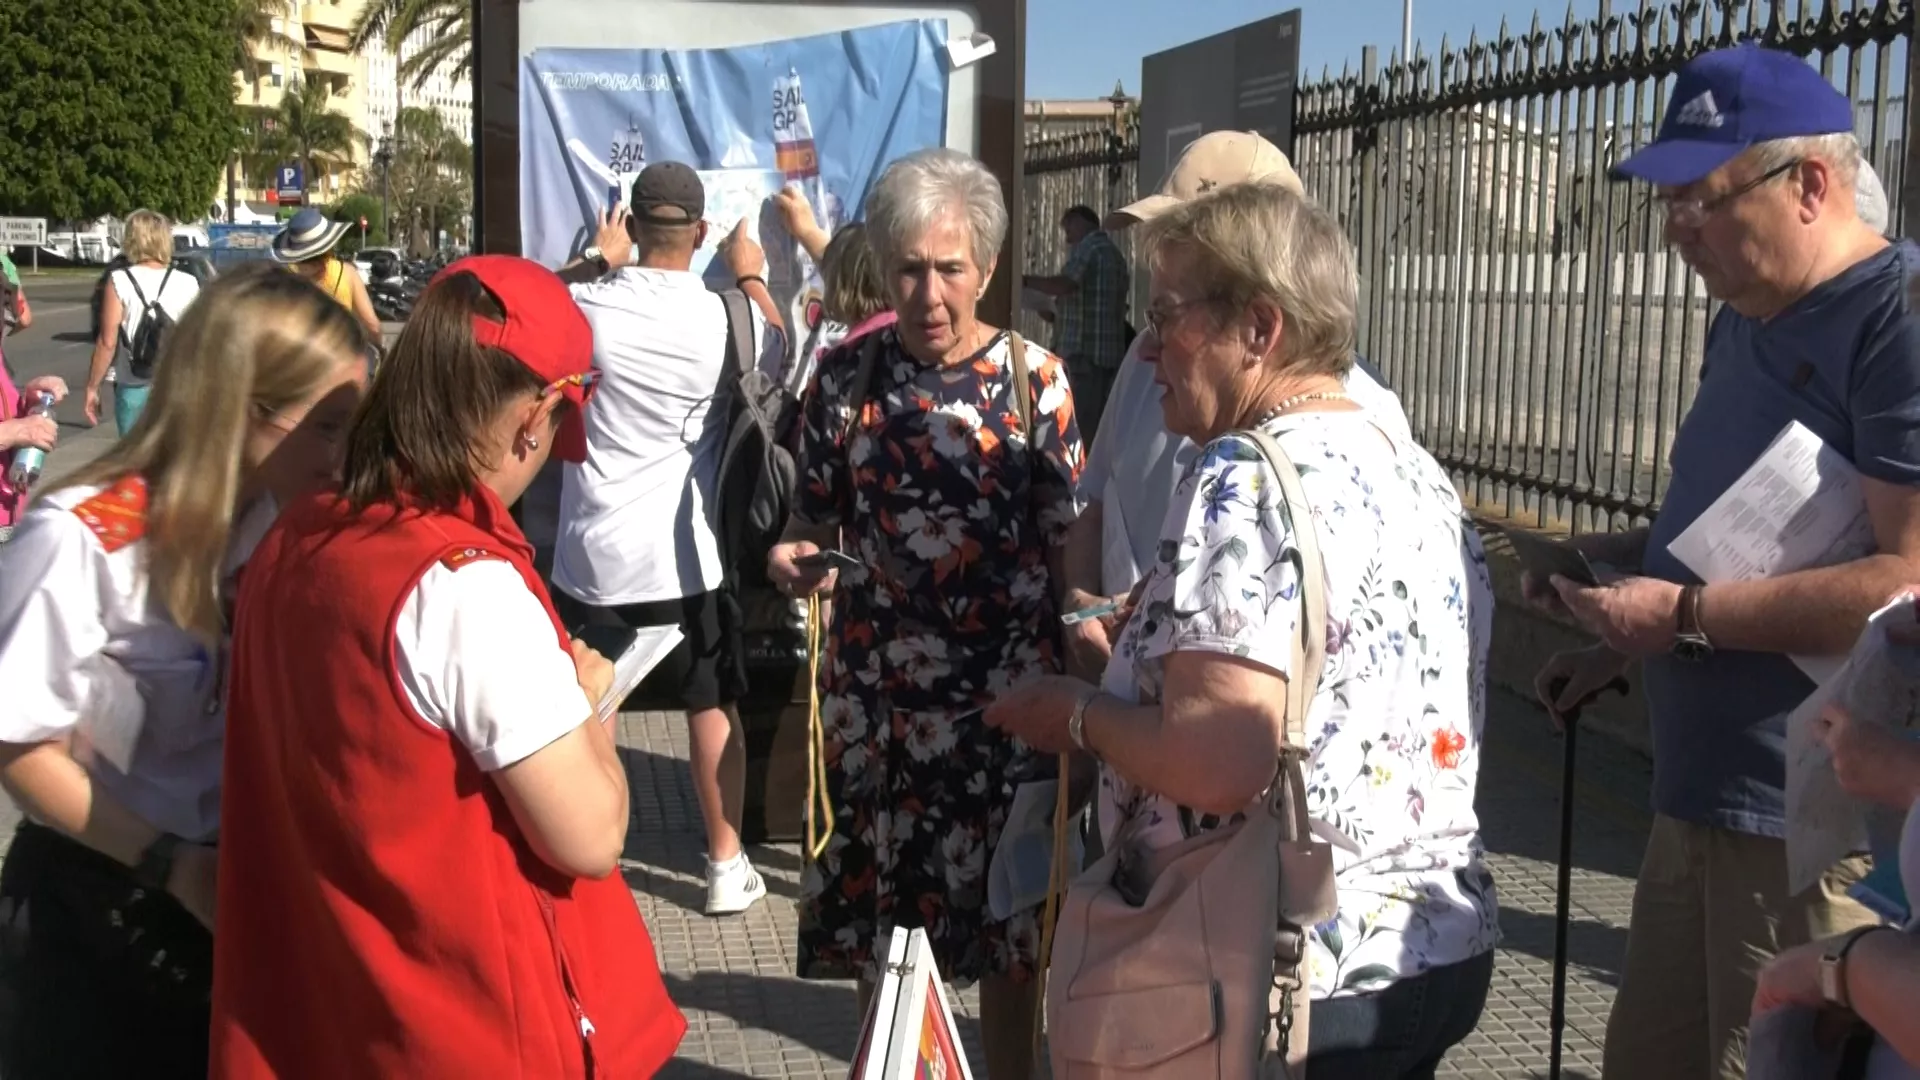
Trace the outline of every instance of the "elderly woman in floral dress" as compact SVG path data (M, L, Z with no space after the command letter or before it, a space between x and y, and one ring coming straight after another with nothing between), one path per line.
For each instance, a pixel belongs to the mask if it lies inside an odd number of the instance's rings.
M796 596L831 590L833 614L823 681L834 833L823 859L808 868L803 892L799 969L802 977L859 977L865 1007L892 927L924 928L944 977L962 985L981 979L983 1031L991 1080L1025 1077L1029 1066L1037 928L1034 910L997 922L987 914L987 865L1012 799L1007 779L1032 765L1030 749L981 723L981 708L1014 685L1060 669L1057 559L1071 521L1082 450L1064 370L1057 357L1024 345L1025 394L1015 387L1016 345L1009 333L983 324L975 313L1009 224L1000 186L978 162L951 150L931 150L905 157L888 168L867 202L868 232L899 322L872 335L869 385L855 386L868 346L856 342L826 355L805 405L801 488L794 525L770 557L769 577ZM837 542L863 566L837 576L796 566L795 559Z

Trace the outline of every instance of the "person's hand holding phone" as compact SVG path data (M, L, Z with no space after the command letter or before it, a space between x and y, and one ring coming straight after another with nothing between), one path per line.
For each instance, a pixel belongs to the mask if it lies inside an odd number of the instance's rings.
M813 542L802 540L775 545L770 551L767 570L769 580L784 593L795 598L801 598L820 593L831 592L837 582L837 572L830 563L812 557L822 555L821 548Z

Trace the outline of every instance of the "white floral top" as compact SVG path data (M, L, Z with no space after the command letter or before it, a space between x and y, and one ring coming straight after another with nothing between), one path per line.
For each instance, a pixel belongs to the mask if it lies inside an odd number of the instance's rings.
M1497 903L1479 840L1474 809L1494 599L1481 545L1444 470L1417 445L1392 446L1360 411L1285 416L1269 425L1300 471L1328 577L1326 667L1305 727L1312 754L1305 773L1316 831L1334 843L1340 907L1336 918L1313 928L1307 955L1315 999L1378 989L1396 979L1473 958L1498 944ZM1132 702L1159 700L1165 655L1177 651L1226 652L1288 675L1300 606L1294 530L1272 468L1251 440L1230 433L1205 446L1180 481L1135 615L1123 630L1105 674L1104 689ZM1219 823L1103 771L1101 817L1109 839L1122 821L1137 817L1143 843L1159 848Z

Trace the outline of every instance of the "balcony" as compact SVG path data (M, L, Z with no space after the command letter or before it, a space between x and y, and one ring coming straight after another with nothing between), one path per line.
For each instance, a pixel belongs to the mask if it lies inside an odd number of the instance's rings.
M357 5L337 4L317 2L304 4L300 10L301 23L309 29L321 28L338 32L343 35L351 29Z

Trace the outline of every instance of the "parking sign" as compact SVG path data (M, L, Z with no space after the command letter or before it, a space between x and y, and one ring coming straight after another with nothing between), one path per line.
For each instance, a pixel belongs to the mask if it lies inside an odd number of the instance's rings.
M280 166L277 172L276 186L279 205L300 205L303 199L304 187L303 166L297 162Z
M44 246L46 242L46 218L0 217L0 247L8 248L17 247L37 247Z

